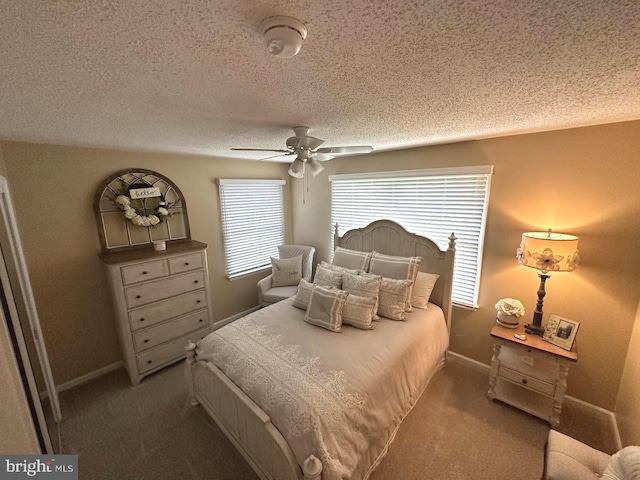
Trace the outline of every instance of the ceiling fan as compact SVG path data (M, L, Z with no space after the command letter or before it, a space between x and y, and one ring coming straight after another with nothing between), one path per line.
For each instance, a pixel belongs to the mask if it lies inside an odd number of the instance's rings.
M297 178L303 178L306 169L314 176L321 172L324 168L320 162L330 160L336 156L342 155L363 154L371 152L374 148L371 146L353 146L325 147L319 148L325 141L309 135L310 128L305 126L299 126L293 128L295 136L289 137L286 141L286 149L233 148L230 150L241 151L255 151L276 152L280 155L266 158L275 158L281 156L296 156L288 171L291 176Z

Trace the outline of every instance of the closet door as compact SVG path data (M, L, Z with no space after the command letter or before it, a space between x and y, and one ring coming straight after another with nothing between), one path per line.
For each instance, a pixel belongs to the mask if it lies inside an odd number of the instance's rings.
M0 257L0 279L3 292L5 313L7 323L11 323L15 332L15 348L19 357L17 362L23 366L27 393L33 400L33 411L34 421L48 441L48 431L32 369L31 362L39 362L51 406L54 419L58 423L62 418L57 394L41 329L40 323L23 252L7 181L4 177L0 176L0 247L2 255ZM24 335L31 335L37 358L30 358ZM22 306L23 318L20 317L17 301ZM47 451L52 448L49 440L46 446Z

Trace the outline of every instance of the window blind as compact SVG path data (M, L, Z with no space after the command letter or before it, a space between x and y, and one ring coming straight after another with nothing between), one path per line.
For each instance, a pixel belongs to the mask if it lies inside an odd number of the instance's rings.
M284 243L283 196L282 187L286 182L282 180L252 180L218 179L224 244L224 252L227 276L232 279L271 267L270 257L277 256L277 247Z
M477 308L486 217L492 166L482 166L365 174L330 176L332 195L332 224L338 223L341 235L352 228L361 228L378 219L390 219L402 225L406 230L433 239L443 251L448 247L448 237L453 232L457 236L452 297L454 303Z

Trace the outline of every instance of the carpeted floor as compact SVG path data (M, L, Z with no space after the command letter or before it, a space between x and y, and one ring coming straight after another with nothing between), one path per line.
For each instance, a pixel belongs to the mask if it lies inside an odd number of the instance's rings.
M118 370L59 395L64 418L59 427L52 427L52 440L62 446L62 453L79 454L79 478L89 480L118 479L237 480L258 478L201 407L191 407L187 401L182 362L148 377L137 387L132 387L124 370ZM483 479L539 479L542 471L543 449L549 428L546 422L501 403L487 400L488 372L449 356L446 367L434 377L427 390L401 427L387 455L370 480ZM612 453L615 449L613 433L607 422L589 416L589 411L575 403L565 404L558 430L599 449Z

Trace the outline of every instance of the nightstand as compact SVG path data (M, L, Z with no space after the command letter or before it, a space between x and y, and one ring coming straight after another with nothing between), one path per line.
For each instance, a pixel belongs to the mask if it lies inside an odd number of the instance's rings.
M525 334L523 324L512 330L495 324L491 331L494 343L488 394L489 400L497 399L547 421L554 427L558 426L563 403L570 363L578 361L575 342L572 350L568 351L544 341L541 336L526 334L527 339L523 341L516 339L513 334Z

